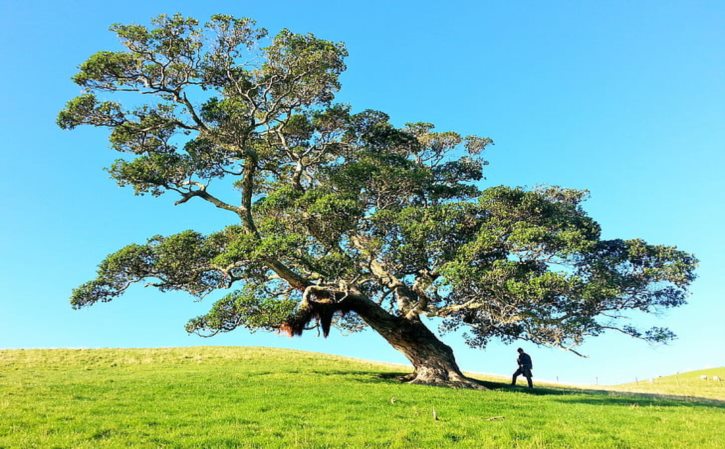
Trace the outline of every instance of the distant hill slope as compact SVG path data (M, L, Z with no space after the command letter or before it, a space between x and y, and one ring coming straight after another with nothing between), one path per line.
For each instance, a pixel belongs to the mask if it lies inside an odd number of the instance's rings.
M647 379L634 383L630 383L611 387L612 390L676 395L702 397L725 400L725 367L686 372L668 376L664 376L651 379ZM714 381L714 377L719 377L721 381ZM701 379L705 375L707 379Z
M503 382L488 382L489 391L459 390L403 384L395 380L402 367L313 353L266 348L198 347L155 349L49 350L0 350L0 449L70 448L77 449L140 448L208 449L257 448L327 449L342 448L416 448L602 448L722 448L721 432L725 425L725 403L711 400L677 400L633 394L558 388L510 388Z

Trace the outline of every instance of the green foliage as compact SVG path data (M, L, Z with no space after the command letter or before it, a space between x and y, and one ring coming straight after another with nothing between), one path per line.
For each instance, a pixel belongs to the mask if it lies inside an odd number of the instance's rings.
M640 240L602 240L599 225L581 208L588 192L554 186L528 190L501 186L481 190L485 150L494 143L489 138L436 130L432 123L418 122L396 127L384 112L369 110L357 112L333 102L347 54L344 45L284 29L271 38L250 19L217 14L202 26L194 18L161 15L151 25L113 25L124 49L98 52L83 63L73 80L85 90L58 115L58 124L67 130L83 124L110 128L111 148L124 154L108 170L119 185L131 187L136 194L175 195L178 206L196 198L230 213L237 224L207 236L190 231L129 246L111 255L100 265L97 278L74 290L71 301L77 307L113 299L135 282L147 281L161 289L183 290L198 297L242 283L242 291L225 297L189 329L213 333L242 326L269 329L281 324L295 302L302 311L313 301L337 301L353 292L396 319L418 320L420 315L441 317L444 331L466 327L468 344L483 348L492 338L519 339L572 349L587 337L613 330L658 343L674 337L666 328L643 330L621 323L629 312L655 312L683 304L698 261L691 255L670 246L653 245ZM237 191L219 198L211 190L233 185ZM301 304L304 290L314 287L318 293ZM125 106L108 98L120 93ZM221 199L242 196L236 204ZM350 329L361 328L352 317Z
M71 303L76 309L100 301L109 301L123 293L132 283L150 279L150 284L164 290L181 290L197 296L202 296L215 289L223 287L228 274L211 266L210 261L223 250L226 243L217 238L207 238L194 231L186 231L168 237L158 236L151 237L145 245L132 244L108 256L98 267L97 278L75 289L71 296Z
M473 302L476 306L457 309L455 313L460 320L447 322L443 328L454 329L464 323L471 325L466 341L473 346L484 346L492 336L506 340L523 339L538 343L570 348L581 343L586 335L597 335L609 329L654 342L665 342L674 336L669 330L658 328L642 331L630 326L617 327L616 319L629 309L650 312L683 304L687 286L694 278L693 269L697 261L690 255L672 247L649 245L640 240L599 240L599 226L584 213L579 204L587 193L573 190L551 188L535 191L498 187L486 190L479 200L482 219L475 238L461 247L456 257L441 269L451 293L444 301L451 308Z
M140 155L165 154L174 153L177 148L169 142L176 132L177 124L173 116L176 109L172 106L163 104L153 107L145 106L138 108L124 116L124 121L114 127L109 139L113 149L118 151Z
M120 126L125 122L125 117L119 104L114 102L98 102L94 94L84 94L69 101L66 105L65 109L58 114L57 123L62 129L72 129L79 125L88 124L98 126Z
M137 79L141 76L142 60L138 55L120 52L101 51L93 55L80 66L80 72L73 77L73 81L77 84L83 87L92 88L100 90L111 90L118 84L135 84L141 82Z
M305 106L321 103L329 103L334 98L334 94L340 86L337 76L346 69L342 59L347 56L347 52L343 44L326 41L318 39L312 34L302 35L293 33L286 29L282 29L273 39L271 45L265 48L267 60L260 69L260 76L266 81L277 79L285 80L280 83L272 83L270 93L273 99L281 104ZM296 92L295 98L289 98L289 91Z
M242 261L251 261L258 258L256 252L258 240L250 234L244 232L240 228L235 226L227 230L224 234L224 240L227 240L223 250L211 260L212 265L220 267L230 266Z
M181 184L188 179L188 166L184 157L176 154L169 154L161 153L141 156L131 161L117 159L108 170L112 178L122 187L128 185L133 186L135 194L142 194L149 193L156 197L164 193L163 187L172 183Z
M297 302L289 298L278 300L263 288L247 284L242 290L236 291L223 297L215 303L207 314L194 318L187 323L186 330L190 333L197 333L203 336L213 335L219 332L227 332L242 326L254 331L259 329L268 330L276 330L279 326L295 309Z

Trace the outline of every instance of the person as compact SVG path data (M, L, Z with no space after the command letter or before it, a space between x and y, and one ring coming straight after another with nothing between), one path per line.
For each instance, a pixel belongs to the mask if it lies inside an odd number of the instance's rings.
M523 375L527 380L529 388L533 388L532 375L531 371L533 367L531 358L522 348L518 348L517 350L519 354L517 361L519 367L514 373L512 379L512 385L516 385L516 380L519 375Z

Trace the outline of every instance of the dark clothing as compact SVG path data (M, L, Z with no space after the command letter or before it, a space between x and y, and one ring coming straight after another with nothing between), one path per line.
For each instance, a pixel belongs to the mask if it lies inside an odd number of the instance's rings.
M512 385L516 385L516 380L519 375L523 375L527 379L528 387L533 389L532 374L531 370L533 366L531 357L527 353L521 352L517 360L519 367L513 375L512 378Z
M516 370L517 371L513 374L512 381L512 385L516 385L516 380L519 375L523 375L527 380L528 386L529 388L533 388L532 375L531 370L526 368L520 368Z
M519 367L524 368L530 370L533 368L532 361L531 357L528 354L521 352L517 360Z

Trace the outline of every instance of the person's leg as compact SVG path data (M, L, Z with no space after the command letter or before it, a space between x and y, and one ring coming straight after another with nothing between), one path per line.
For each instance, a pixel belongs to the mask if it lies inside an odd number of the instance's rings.
M528 385L529 388L533 388L532 375L532 373L530 369L524 369L523 371L523 375L526 377Z
M514 372L512 377L512 381L511 385L514 386L516 385L516 381L518 376L522 374L522 372L520 368Z

